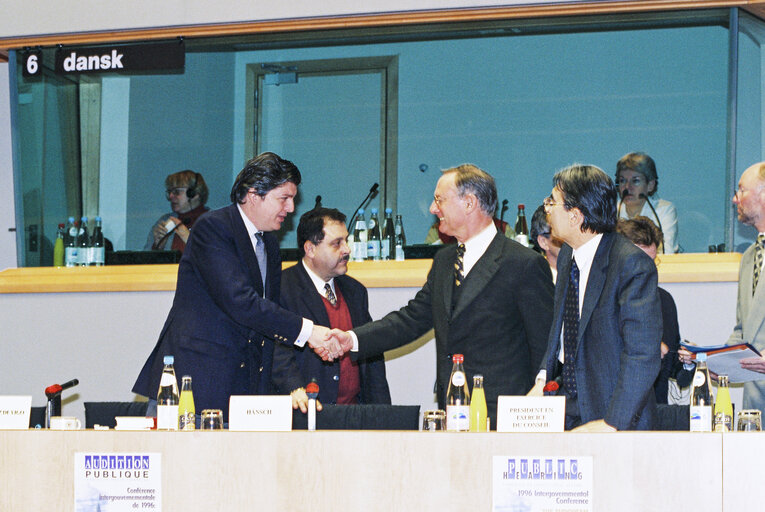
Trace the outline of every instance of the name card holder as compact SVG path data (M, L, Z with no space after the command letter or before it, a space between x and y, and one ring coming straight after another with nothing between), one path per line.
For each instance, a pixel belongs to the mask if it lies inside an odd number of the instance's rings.
M30 417L32 396L19 396L5 395L0 397L0 430L25 430L29 428L29 423Z
M292 431L292 398L288 395L268 395L264 396L258 395L235 395L230 397L229 410L229 430L234 431Z
M499 396L497 411L497 432L563 432L565 419L565 396L530 397L524 396Z

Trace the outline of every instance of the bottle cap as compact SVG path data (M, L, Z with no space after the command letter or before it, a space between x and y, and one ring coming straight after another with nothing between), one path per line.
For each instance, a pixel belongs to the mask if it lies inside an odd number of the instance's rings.
M525 205L523 204L518 204L518 208L521 209L525 209Z
M101 220L102 220L100 216L96 216L95 219L96 222L101 222Z
M361 215L363 215L365 212L366 211L362 208L358 210L358 214Z
M174 364L174 356L172 355L165 355L163 359L165 365L172 364Z
M185 375L183 376L182 377L182 382L190 382L192 381L192 377L189 375ZM172 357L171 355L170 357Z
M64 227L64 223L59 223L58 226L58 228L62 228Z
M718 377L718 387L724 387L729 385L729 376L726 374L719 374Z
M82 215L81 220L83 223L87 223L88 219L88 217L87 216L83 216Z
M71 216L69 217L68 218L68 222L73 223L75 219L73 218L75 217Z
M375 215L378 213L378 209L376 208L371 208L371 212L374 216Z
M707 358L707 354L704 352L700 352L696 354L696 360L700 362L706 362Z
M464 355L462 354L453 354L452 359L454 364L455 363L463 363L464 361Z
M390 208L385 208L385 213L388 214L392 214L392 209Z

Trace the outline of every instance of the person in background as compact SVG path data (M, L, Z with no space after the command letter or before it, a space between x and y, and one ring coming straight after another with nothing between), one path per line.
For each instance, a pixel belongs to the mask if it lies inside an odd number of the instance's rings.
M350 252L347 242L346 216L338 210L319 207L302 214L297 230L298 247L303 259L282 273L281 306L319 324L346 330L372 321L368 308L368 292L361 283L347 275ZM333 363L325 362L308 348L276 344L274 354L273 379L278 392L291 394L294 407L306 413L308 399L304 387L315 378L319 386L318 400L325 404L391 404L391 399L385 369L385 362L382 355L359 361L352 361L348 353Z
M536 370L541 362L551 321L553 284L548 264L540 255L499 233L492 219L497 205L497 194L494 178L473 164L465 164L444 171L437 183L430 211L440 219L439 231L456 238L459 243L437 252L425 284L408 305L374 322L349 330L331 330L345 351L350 350L354 361L368 358L413 341L434 327L436 342L436 392L439 408L444 408L452 363L452 354L463 354L468 383L472 385L474 374L483 374L488 413L495 427L498 395L522 395L532 387Z
M552 273L554 283L557 278L557 257L563 242L552 236L544 205L540 205L532 215L530 231L530 240L537 251L543 254L549 265Z
M671 202L654 197L658 188L658 177L654 160L645 153L634 152L624 156L617 162L615 179L619 190L619 199L617 209L618 218L630 219L639 215L647 217L653 221L662 232L664 243L659 249L659 253L677 253L680 249L677 241L678 233L678 226L677 215L675 207Z
M170 204L172 212L161 216L151 229L143 250L176 250L183 252L189 237L190 230L194 223L201 215L209 210L205 205L209 195L209 190L202 175L191 170L185 170L168 175L165 181L165 195Z
M669 378L675 379L679 388L685 388L691 384L693 377L693 371L684 369L682 363L678 358L678 351L680 347L680 337L676 305L670 293L659 286L658 290L661 302L661 307L663 331L661 345L661 352L662 362L660 372L654 384L657 404L668 404ZM616 231L626 237L655 261L658 248L662 241L662 233L648 217L638 216L633 219L626 220L620 219L617 224Z
M301 180L301 173L294 164L273 153L263 153L249 161L237 177L231 191L231 204L202 216L195 225L178 267L177 284L173 304L155 347L147 359L133 387L135 393L150 398L148 416L152 413L166 355L174 355L176 376L190 375L193 379L196 410L221 409L227 422L230 395L271 394L272 388L271 375L274 343L308 345L315 348L324 347L323 356L330 359L340 355L328 338L329 329L279 306L281 263L278 240L275 233L294 208L294 198Z
M553 324L549 334L547 351L530 396L543 396L547 381L561 382L555 393L566 397L565 428L589 432L624 430L649 430L653 428L656 403L653 385L660 370L661 308L657 285L657 269L653 261L632 243L614 231L616 222L616 187L608 176L596 166L575 164L556 173L553 179L553 189L545 204L553 235L565 241L558 256L558 278L556 283Z

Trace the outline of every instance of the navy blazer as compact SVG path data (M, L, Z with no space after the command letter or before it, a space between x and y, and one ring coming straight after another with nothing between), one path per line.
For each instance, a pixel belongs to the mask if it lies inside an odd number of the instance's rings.
M620 234L605 233L600 242L593 261L586 287L579 325L575 357L575 368L578 402L582 423L602 419L619 430L648 430L652 429L656 403L653 384L659 372L661 359L662 319L660 298L657 289L657 272L655 263L641 250ZM573 249L564 243L558 257L558 274L555 290L554 318L548 341L548 347L545 359L548 378L554 376L560 346L565 296L569 281Z
M215 408L224 410L224 419L228 416L229 397L233 394L266 394L271 392L271 371L274 342L293 344L302 328L302 317L278 306L281 272L281 262L277 238L273 233L264 233L264 240L268 262L265 299L260 271L251 241L236 205L232 205L206 213L196 221L186 248L179 264L176 291L173 304L157 343L142 369L133 388L134 392L151 398L156 397L165 354L175 356L175 369L178 380L184 375L192 376L196 410Z
M368 357L412 342L434 327L436 340L436 390L439 406L443 409L452 365L452 353L464 354L464 366L471 388L473 374L483 374L488 413L495 426L498 395L525 395L533 385L535 376L543 360L552 316L553 288L551 272L546 260L538 254L498 232L487 249L465 278L454 301L454 264L456 257L456 246L446 246L436 254L425 285L405 307L390 313L383 318L354 330L359 340L359 351L352 357Z
M286 394L305 385L315 378L319 386L319 400L326 404L336 404L340 371L340 362L324 362L308 346L300 347L279 344L275 347L273 373L273 380L278 392ZM329 326L329 319L322 297L317 291L301 260L296 265L285 270L282 275L281 298L282 306L320 325ZM359 372L361 388L357 401L361 404L391 404L391 399L385 371L385 363L382 355L359 361ZM334 277L334 286L343 296L350 312L353 327L362 325L372 320L368 310L368 294L366 289L361 283L347 275Z

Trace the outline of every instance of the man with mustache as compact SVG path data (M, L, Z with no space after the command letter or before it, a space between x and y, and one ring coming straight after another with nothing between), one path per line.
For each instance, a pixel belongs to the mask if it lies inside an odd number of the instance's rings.
M360 282L346 275L350 251L347 242L348 233L345 224L346 216L338 210L318 207L302 215L297 230L298 247L303 257L296 265L285 270L282 275L281 298L282 306L318 324L346 330L370 322L367 290ZM384 358L380 355L353 362L347 353L335 362L325 362L307 347L280 345L275 346L273 373L273 379L278 391L291 394L294 408L306 412L308 399L304 387L315 378L320 389L318 398L320 402L335 404L366 404L375 403L390 404L391 400L385 370Z

